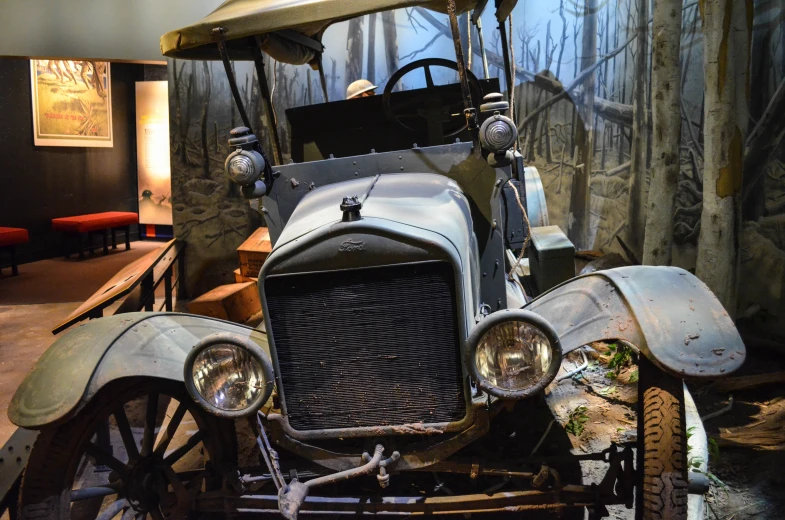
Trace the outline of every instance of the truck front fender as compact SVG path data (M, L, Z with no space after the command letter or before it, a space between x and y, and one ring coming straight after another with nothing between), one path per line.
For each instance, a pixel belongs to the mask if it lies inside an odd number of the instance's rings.
M741 367L745 358L745 347L731 319L721 304L707 286L693 275L683 269L672 267L632 266L595 272L572 279L554 288L527 304L523 308L540 314L552 324L559 335L564 354L594 341L622 340L631 344L663 370L681 378L706 379L726 375Z
M30 429L35 429L66 420L93 398L98 391L112 381L127 377L154 377L183 382L183 366L186 355L197 342L208 335L220 332L230 332L254 341L269 353L266 335L252 328L207 317L176 313L129 313L89 321L69 331L57 340L41 357L16 391L8 410L9 419L18 426Z

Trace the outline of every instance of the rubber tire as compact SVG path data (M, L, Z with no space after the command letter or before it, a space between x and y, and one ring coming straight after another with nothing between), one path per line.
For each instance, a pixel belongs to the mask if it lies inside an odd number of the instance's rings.
M73 454L80 450L85 434L89 432L97 419L109 415L120 397L124 399L133 395L143 396L153 390L181 399L191 400L182 383L164 380L132 378L114 382L106 386L81 410L67 422L42 430L33 447L23 476L19 498L18 513L19 520L44 519L70 520L70 487L68 483L79 461L72 461ZM234 455L236 462L236 446L233 423L214 417L202 412L211 431L218 435L218 447L221 451L222 462L229 463L232 459L225 458Z
M683 381L663 372L644 357L640 355L639 370L639 395L637 464L639 483L636 493L636 520L686 520L688 496L687 463L687 446Z

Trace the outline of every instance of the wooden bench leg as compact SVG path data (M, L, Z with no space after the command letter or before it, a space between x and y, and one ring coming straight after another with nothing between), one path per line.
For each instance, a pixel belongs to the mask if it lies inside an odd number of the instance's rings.
M103 246L103 254L106 255L108 254L108 241L107 243L108 237L108 231L109 230L106 229L102 230Z
M164 278L165 304L166 312L172 312L173 308L173 304L172 299L173 293L172 280L173 268L174 267L170 266L165 273Z
M12 275L17 277L18 273L18 268L16 259L15 254L15 246L11 245L9 249L11 258Z
M124 227L125 237L125 242L126 250L130 250L130 225L128 225Z
M116 236L116 228L112 227L114 228L111 228L111 238L112 250L117 249Z

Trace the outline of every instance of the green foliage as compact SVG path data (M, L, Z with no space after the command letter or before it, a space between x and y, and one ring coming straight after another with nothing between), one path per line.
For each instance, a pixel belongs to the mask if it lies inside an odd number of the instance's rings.
M578 406L570 413L568 422L565 426L565 431L574 436L579 437L584 432L585 424L588 420L588 416L587 414L588 408L585 406Z
M636 369L630 373L629 382L632 383L637 383L639 380L639 371L640 370Z
M607 387L597 390L597 393L603 396L610 397L615 396L618 392L618 388L612 385Z
M617 377L621 370L633 362L633 350L625 345L613 343L608 345L609 349L613 354L608 364L608 368L614 371L614 372Z
M705 474L709 480L711 484L727 492L727 485L713 473L707 470L705 471L701 469L701 467L705 461L700 457L690 457L691 446L689 444L689 440L694 433L696 427L687 428L686 436L688 441L687 449L688 465L688 470ZM717 442L714 438L709 438L708 441L709 461L716 461L719 457L719 447Z
M719 458L720 454L719 446L715 438L708 438L708 446L709 456L710 460L716 461Z

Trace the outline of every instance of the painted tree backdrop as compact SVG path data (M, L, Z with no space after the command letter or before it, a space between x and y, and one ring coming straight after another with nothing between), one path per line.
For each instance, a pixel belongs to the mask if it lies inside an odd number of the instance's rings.
M716 185L714 152L718 144L707 141L707 102L743 132L726 142L739 149L738 190L731 184L731 204L740 210L727 216L737 224L732 246L739 250L737 314L776 334L773 327L785 314L785 156L781 140L785 127L785 0L738 2L727 0L680 1L622 0L520 1L513 12L510 49L515 61L514 109L520 130L520 149L528 165L537 166L544 181L551 220L566 231L579 248L621 253L635 263L643 259L652 171L661 172L670 164L670 185L677 189L672 214L672 264L695 270L700 236L711 238L702 222L705 194L718 189L705 190L706 174ZM236 247L257 223L256 215L224 177L222 169L229 129L240 123L219 63L169 61L174 214L176 234L189 242L189 286L195 295L231 278ZM382 87L398 66L429 56L455 59L446 16L416 7L335 24L326 31L324 63L330 100L342 99L348 83L364 76ZM293 66L268 61L266 66L285 162L289 158L286 108L324 101L317 74L306 66ZM235 73L256 130L268 150L272 150L256 76L248 63L235 63ZM491 8L482 18L490 74L504 79L501 44ZM680 17L679 51L662 49L663 26L653 19L664 6L672 7L666 15ZM466 14L459 20L472 70L481 78L480 42ZM735 98L706 99L708 64L716 63L715 75L724 73ZM652 96L676 89L679 96L669 98L674 110L652 114ZM678 73L663 85L660 73L652 77L652 70L677 57ZM666 163L661 154L662 141L676 135L678 154ZM423 80L413 74L404 78L403 89L423 86ZM738 39L750 14L751 32L743 43ZM436 81L456 81L453 71L445 71ZM711 54L724 52L725 61L714 60ZM723 210L712 201L709 213Z

